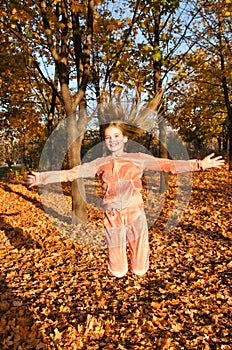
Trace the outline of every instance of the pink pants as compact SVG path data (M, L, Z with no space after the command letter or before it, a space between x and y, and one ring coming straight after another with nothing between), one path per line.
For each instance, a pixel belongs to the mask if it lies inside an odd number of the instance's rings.
M129 247L131 271L138 275L142 275L146 273L149 267L149 253L148 230L146 218L143 208L138 206L134 207L129 207L113 213L105 213L104 223L106 232L106 239L108 250L108 269L115 277L122 277L128 272L127 247L127 243Z

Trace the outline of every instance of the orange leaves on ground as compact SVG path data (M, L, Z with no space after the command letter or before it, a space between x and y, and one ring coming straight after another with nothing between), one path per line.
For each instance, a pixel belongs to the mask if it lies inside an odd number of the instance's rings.
M106 250L82 244L60 234L51 223L44 212L36 189L30 190L20 184L8 183L0 183L1 216L0 221L0 289L0 338L1 350L15 349L20 350L34 349L38 350L115 349L221 349L230 350L232 341L232 306L231 283L232 263L231 240L231 184L226 169L194 174L191 199L185 214L175 228L169 232L163 231L174 204L177 189L174 176L171 179L170 188L165 201L165 206L150 231L150 244L151 248L150 269L144 277L137 277L129 273L126 277L119 279L109 276L106 264ZM96 227L100 226L101 214L93 206L89 206L89 220L95 221L88 229L88 235L96 233Z

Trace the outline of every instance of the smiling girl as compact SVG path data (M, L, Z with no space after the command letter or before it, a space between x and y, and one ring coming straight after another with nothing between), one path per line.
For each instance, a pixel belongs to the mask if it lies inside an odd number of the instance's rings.
M149 249L147 220L144 211L144 205L141 192L142 188L142 177L145 170L162 171L176 173L195 171L201 171L212 167L219 168L224 165L224 161L221 156L215 157L211 154L202 160L193 159L191 160L175 160L156 158L150 155L143 153L125 153L125 145L128 140L128 125L119 121L117 122L112 122L104 126L104 141L105 145L111 154L109 156L98 158L90 162L79 165L70 170L66 170L45 172L34 172L26 177L26 182L29 187L41 184L45 185L49 183L72 181L78 178L94 177L97 174L100 178L102 183L103 197L102 205L104 212L104 223L108 253L108 270L115 276L119 278L124 276L128 270L128 261L126 251L128 243L130 255L130 270L137 275L142 275L146 273L149 267Z

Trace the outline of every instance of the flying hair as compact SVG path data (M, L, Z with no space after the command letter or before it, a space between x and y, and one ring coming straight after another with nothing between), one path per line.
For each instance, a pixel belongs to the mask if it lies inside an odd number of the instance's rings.
M159 111L161 107L161 99L163 94L163 90L160 90L152 100L147 103L142 104L137 100L128 101L128 98L125 98L121 91L114 94L112 98L108 99L106 95L104 96L103 101L98 111L99 115L99 123L102 129L104 136L104 131L107 127L112 126L116 126L122 131L123 135L128 137L133 138L140 135L145 131L150 132L154 130L157 126L159 122Z

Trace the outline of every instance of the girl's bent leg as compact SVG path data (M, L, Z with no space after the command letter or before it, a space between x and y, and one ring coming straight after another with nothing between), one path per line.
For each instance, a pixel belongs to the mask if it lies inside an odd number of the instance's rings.
M108 249L108 268L111 273L112 274L117 277L120 278L124 276L128 271L128 265L126 251L126 246L125 244L117 247L113 247Z
M128 264L126 250L126 228L123 224L122 219L119 212L114 215L107 215L105 218L105 223L106 241L108 249L108 268L111 274L119 278L123 277L127 273L128 269Z
M146 217L144 211L141 211L140 216L139 214L130 226L128 227L127 238L130 251L130 255L131 271L137 275L142 275L146 273L149 267L149 250L148 229Z
M136 240L129 242L130 255L131 271L137 275L144 275L147 271L149 268L149 251L148 232L146 232L138 238Z

